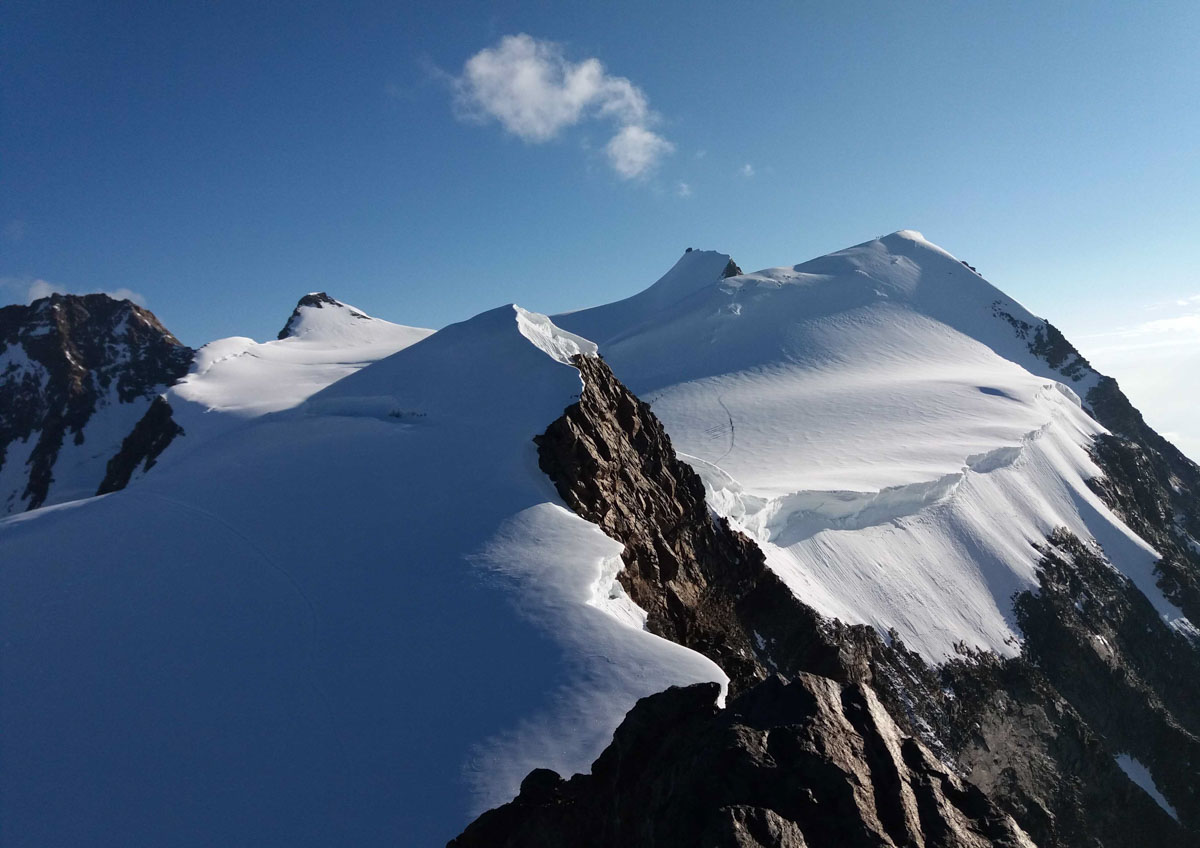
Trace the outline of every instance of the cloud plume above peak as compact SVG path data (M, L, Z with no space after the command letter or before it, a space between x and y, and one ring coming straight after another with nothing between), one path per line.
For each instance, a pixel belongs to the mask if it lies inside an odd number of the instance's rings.
M0 277L0 304L11 302L21 302L28 304L45 297L55 294L73 293L65 287L40 278L18 277ZM101 293L118 300L129 300L142 307L146 307L146 298L140 293L124 287L113 290L94 289L91 293Z
M524 34L505 36L496 45L483 49L468 59L460 76L454 78L455 101L460 117L480 121L497 120L505 130L530 143L541 143L556 138L565 129L590 120L612 121L617 127L605 150L611 165L624 180L647 176L664 156L675 150L673 144L648 128L656 118L643 91L626 78L610 75L596 57L573 63L567 59L561 45Z

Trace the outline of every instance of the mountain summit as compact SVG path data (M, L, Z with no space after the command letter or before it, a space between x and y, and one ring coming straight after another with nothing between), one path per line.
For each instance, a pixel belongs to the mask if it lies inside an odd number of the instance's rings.
M302 297L282 330L278 334L277 339L282 340L292 337L335 334L357 321L375 321L370 316L329 296L324 292L314 292ZM359 332L359 328L352 327L348 332L352 335Z

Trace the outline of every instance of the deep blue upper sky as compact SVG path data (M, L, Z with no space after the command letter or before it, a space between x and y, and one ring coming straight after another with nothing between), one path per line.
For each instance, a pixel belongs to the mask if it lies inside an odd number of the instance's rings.
M1200 218L1200 4L1194 3L633 3L135 3L8 0L0 18L0 297L21 302L35 282L72 291L132 289L190 345L227 335L274 336L300 294L319 289L396 322L437 327L510 300L544 313L593 304L637 291L665 271L688 245L723 250L748 269L799 262L903 227L919 229L1038 313L1050 317L1099 362L1115 372L1169 335L1170 356L1200 358L1200 276L1192 247ZM597 58L611 77L625 77L649 101L647 114L632 121L675 146L642 175L627 179L610 167L604 146L629 119L586 113L542 143L523 140L493 119L472 119L454 82L470 57L517 33L558 44L566 62Z

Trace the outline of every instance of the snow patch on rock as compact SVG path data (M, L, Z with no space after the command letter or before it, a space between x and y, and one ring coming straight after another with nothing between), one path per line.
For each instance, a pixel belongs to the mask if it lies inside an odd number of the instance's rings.
M1139 761L1128 754L1120 754L1115 757L1116 762L1125 774L1144 791L1166 812L1175 820L1179 822L1179 817L1175 809L1166 799L1159 790L1148 768Z

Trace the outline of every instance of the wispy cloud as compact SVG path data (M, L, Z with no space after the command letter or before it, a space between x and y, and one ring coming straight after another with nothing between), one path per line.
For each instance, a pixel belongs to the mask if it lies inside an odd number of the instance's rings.
M755 168L749 163L745 163L738 172L745 178L751 178L755 176Z
M1177 301L1178 307L1183 307L1183 312L1172 316L1150 320L1102 333L1095 333L1085 337L1088 341L1087 348L1099 354L1123 353L1172 348L1195 348L1200 351L1200 296Z
M690 185L685 182L681 181L677 183L676 190L677 196L684 198L691 197L693 192Z
M497 120L505 130L530 143L544 143L557 137L566 129L588 120L613 122L618 129L604 148L611 166L624 180L647 176L663 157L675 151L675 145L649 128L658 120L643 91L626 78L610 75L598 58L589 58L574 63L568 60L561 45L523 34L504 36L496 45L483 49L468 59L460 75L452 79L459 117L479 121Z
M39 279L34 279L28 286L26 294L26 302L30 303L34 301L51 295L57 293L61 294L66 293L64 289L45 280Z
M643 176L653 168L661 157L672 152L675 148L673 144L654 133L638 125L629 125L624 127L610 140L605 149L611 165L620 176L627 179Z
M27 304L51 295L73 293L66 287L40 278L20 277L0 277L0 294L6 294L5 299L10 301L14 299ZM146 298L140 293L124 287L111 290L95 290L91 292L73 292L77 293L101 293L118 300L129 300L141 306L146 306Z
M1186 297L1164 304L1151 305L1155 311L1172 310L1173 314L1078 338L1081 350L1100 371L1114 376L1154 427L1170 432L1169 439L1194 458L1200 458L1200 408L1186 400L1200 393L1200 316L1200 297Z

